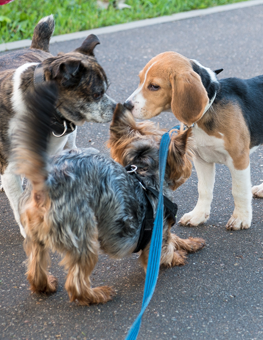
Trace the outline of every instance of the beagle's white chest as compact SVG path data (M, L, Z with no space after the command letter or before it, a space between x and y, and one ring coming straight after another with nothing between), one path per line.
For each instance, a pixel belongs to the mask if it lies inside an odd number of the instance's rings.
M218 138L213 136L209 136L203 129L199 128L197 124L192 129L194 151L200 158L209 163L214 163L227 164L229 158L229 154L225 149L224 144L223 133L222 138Z

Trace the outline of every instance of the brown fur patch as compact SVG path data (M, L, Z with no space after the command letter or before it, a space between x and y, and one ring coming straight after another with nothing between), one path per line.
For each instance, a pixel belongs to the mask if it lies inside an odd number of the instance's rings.
M111 156L115 161L123 165L123 160L124 152L133 141L139 138L141 139L145 138L146 140L150 135L155 141L159 142L163 134L167 130L161 129L152 122L147 121L136 123L132 115L127 115L122 114L122 111L116 108L114 114L112 122L110 128L110 137L107 146L110 148Z
M152 59L150 61L139 74L140 78L140 83L138 87L142 87L141 93L146 102L141 110L141 118L146 119L151 118L166 110L171 109L178 120L184 123L188 126L200 119L209 100L207 93L198 74L193 71L192 66L189 59L175 52L166 52L158 55ZM150 91L150 84L161 87L156 91Z
M147 121L136 123L132 115L130 114L125 114L117 107L114 113L113 120L110 127L110 138L107 145L110 149L111 157L120 164L125 165L123 160L126 152L132 145L133 141L146 139L152 137L155 142L159 143L166 130L160 129L158 125L154 124L153 122ZM192 153L188 142L191 135L191 128L184 132L179 132L179 134L171 134L171 140L168 153L167 162L168 167L167 168L170 189L174 190L186 181L191 176L192 165L191 163Z
M191 237L187 239L182 239L177 236L170 231L172 223L172 220L168 221L169 225L168 229L164 232L160 264L166 267L170 267L182 265L185 265L187 256L186 257L187 253L195 252L201 249L205 246L205 241L201 238L193 238ZM141 253L139 259L146 273L150 244L150 242L145 249Z
M214 104L212 110L211 108L197 124L200 128L204 130L209 136L213 136L217 138L223 139L225 149L229 154L233 160L234 167L238 170L243 170L247 168L249 164L250 136L250 134L240 107L236 104L230 102L225 104L221 102L217 104Z
M192 165L191 161L192 155L189 146L189 138L191 135L191 129L189 129L184 132L180 132L177 136L174 134L172 135L167 158L167 162L169 171L169 179L173 184L171 187L172 190L175 190L181 185L190 177L192 169Z
M110 300L114 294L113 288L106 286L91 288L90 280L90 276L97 262L98 258L98 252L89 252L89 256L86 258L83 254L80 259L79 259L71 253L69 251L61 262L62 265L64 265L68 273L67 278L65 285L67 291L71 302L76 300L82 305L87 305L94 304L105 303Z
M49 275L47 270L50 262L49 249L45 245L38 242L34 242L29 238L27 238L24 245L24 248L28 257L28 263L27 278L30 284L30 288L33 292L50 294L56 292L57 288L57 281L54 277Z

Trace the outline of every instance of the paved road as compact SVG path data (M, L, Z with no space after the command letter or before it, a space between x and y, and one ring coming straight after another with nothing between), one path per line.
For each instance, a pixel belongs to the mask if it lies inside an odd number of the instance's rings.
M193 228L176 226L175 231L181 237L197 236L202 237L207 241L207 246L200 252L189 256L187 266L161 270L155 294L143 319L141 330L138 339L150 340L157 339L178 339L182 340L203 339L233 340L246 339L263 339L263 304L262 300L263 276L263 241L262 200L253 200L254 217L250 230L237 232L227 232L224 227L233 210L233 204L229 171L224 166L217 166L215 190L211 218L204 226ZM102 255L92 277L93 285L107 284L115 287L117 294L113 301L104 305L81 307L69 302L64 286L65 274L58 265L59 257L54 254L51 271L59 278L59 288L57 293L51 297L30 295L25 275L23 242L4 193L0 193L0 230L0 339L61 339L116 340L123 339L140 309L144 283L144 273L138 264L135 255L130 258L116 261ZM147 61L158 53L169 50L173 50L200 61L203 65L215 69L223 67L224 71L220 77L236 76L245 78L263 74L263 5L222 13L122 32L100 36L101 44L96 51L98 59L105 69L111 82L109 94L122 103L135 88L138 82L137 74ZM84 147L91 145L107 153L105 145L108 135L108 125L85 124L78 132L78 145ZM173 195L179 206L179 218L194 207L197 199L197 180L195 170L191 178ZM261 148L251 157L252 169L252 184L263 181L262 167L263 149ZM82 41L72 41L53 45L51 50L54 54L60 51L69 51L79 46ZM172 114L163 114L155 120L160 122L162 126L169 127L177 122Z

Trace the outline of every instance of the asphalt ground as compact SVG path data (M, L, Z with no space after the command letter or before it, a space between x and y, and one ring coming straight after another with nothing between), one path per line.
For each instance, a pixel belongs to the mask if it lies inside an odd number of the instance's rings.
M193 228L176 226L173 231L183 239L191 236L204 238L208 244L199 253L189 255L188 262L185 266L160 271L158 282L153 298L143 318L138 339L150 340L157 339L221 339L263 339L263 304L262 300L263 276L263 241L262 200L253 198L253 221L250 229L242 231L226 231L225 226L234 208L231 192L231 179L228 169L224 166L217 165L215 188L211 216L205 225ZM102 254L92 276L93 286L108 285L115 287L116 295L108 304L83 307L69 301L64 285L66 276L62 268L58 266L59 256L53 253L51 271L59 280L58 292L51 296L31 294L25 275L23 241L4 192L0 194L0 257L0 339L62 339L115 340L124 339L140 309L143 293L145 276L143 270L138 264L136 255L117 261ZM111 83L108 94L122 103L138 85L138 73L151 58L160 52L172 50L194 59L213 69L225 68L219 78L233 76L245 78L263 74L263 45L262 41L263 23L263 5L248 8L99 36L102 44L96 48L96 56L105 69ZM86 124L78 131L77 146L82 147L94 146L108 155L106 144L110 124ZM174 200L179 206L178 218L193 209L197 200L197 178L194 170L191 178L174 193ZM251 157L252 185L263 182L262 166L263 150L261 146ZM67 52L79 46L82 41L76 40L52 45L50 51L54 54L60 51ZM171 113L164 113L153 120L168 128L178 123Z

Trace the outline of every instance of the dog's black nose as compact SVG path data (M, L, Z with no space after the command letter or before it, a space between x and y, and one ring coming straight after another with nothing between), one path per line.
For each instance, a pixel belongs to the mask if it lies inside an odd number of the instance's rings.
M134 106L131 101L127 101L124 103L124 107L129 110L131 111L134 107Z

